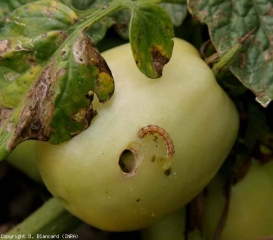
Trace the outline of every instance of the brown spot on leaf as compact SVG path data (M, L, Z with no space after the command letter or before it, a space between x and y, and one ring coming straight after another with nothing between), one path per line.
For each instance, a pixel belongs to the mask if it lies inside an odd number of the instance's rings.
M44 12L49 18L50 21L54 16L54 14L50 11L50 7L47 8L47 10L46 8Z
M62 68L58 71L57 70L56 77L57 79L66 73L66 69Z
M62 49L61 54L62 59L64 57L65 57L67 51L65 50L67 49Z
M68 35L66 31L62 31L62 30L59 32L59 36L62 40L63 42L68 36Z
M99 98L100 102L105 102L110 99L113 94L114 89L113 78L111 71L108 66L106 62L99 52L95 45L89 37L83 32L83 37L79 38L74 42L73 49L73 53L75 61L80 64L89 64L94 66L98 69L98 73L96 77L96 88L95 92Z
M34 59L31 55L27 55L26 61L29 65L33 67L37 65L37 63L35 59L35 57Z
M67 39L68 35L66 31L60 30L59 32L58 30L58 33L57 37L54 42L56 46L61 46L63 42Z
M91 47L92 49L92 45L89 46L88 41L87 42L85 38L77 38L73 45L73 55L76 62L80 64L85 64L89 63L89 60L92 62L93 59L94 61L94 57L90 56L90 60L88 54L88 48Z
M67 73L65 68L57 68L54 61L42 71L37 79L33 84L24 98L21 109L20 110L18 122L16 126L12 126L13 136L9 141L7 145L7 150L11 150L17 146L21 142L27 139L35 139L43 141L48 141L51 135L57 131L57 129L53 129L50 125L55 112L55 102L56 98L59 94L59 88L57 83L62 76ZM105 61L99 53L94 44L84 33L82 37L77 39L73 46L73 53L75 61L80 64L89 64L97 67L98 71L97 78L101 79L104 74L108 74L109 79L113 80L111 72ZM70 132L71 137L77 134L89 126L91 121L97 114L92 106L92 102L94 93L90 90L85 97L90 100L90 104L86 107L82 107L76 112L71 115L72 119L76 122L80 123L83 125L82 129L77 132ZM104 96L104 88L102 84L100 86L103 91L101 91L102 100L106 100L110 95L108 90ZM61 56L65 57L65 52L61 52ZM2 47L7 46L7 43ZM97 91L94 92L98 95Z
M55 108L53 103L56 96L54 85L63 74L67 71L63 69L56 70L53 63L51 65L44 70L41 74L36 82L32 87L24 99L23 106L20 113L18 123L15 127L14 134L13 138L9 142L7 148L8 150L14 148L21 142L27 139L35 139L45 141L47 141L52 133L56 131L49 126L55 110Z
M73 46L73 53L75 61L81 64L84 64L89 63L95 66L99 69L99 72L105 72L111 75L111 72L107 64L99 52L92 40L83 32L83 38L78 38L75 42Z
M2 129L5 124L10 117L14 111L14 109L10 109L0 108L0 129ZM8 131L10 130L8 129L7 129Z
M97 111L95 110L91 107L89 107L86 112L86 115L85 115L87 122L88 123L83 126L86 128L90 125L90 124L93 118L97 115Z
M96 110L93 109L91 104L89 108L81 108L74 114L70 117L76 122L84 124L83 125L83 129L86 129L90 124L92 120L97 114ZM71 136L74 136L80 133L83 130L80 130L76 132L70 132Z
M241 53L239 56L240 60L240 64L239 68L243 69L244 67L245 69L246 61L246 54L245 53Z
M163 48L159 46L152 46L151 54L153 59L152 62L153 69L157 72L157 76L160 77L162 76L162 72L164 65L168 63L170 59L165 56L164 57Z
M93 100L94 98L94 93L91 89L88 93L88 94L85 95L86 98L90 100L90 104Z
M11 132L14 128L14 124L10 122L7 124L7 128L6 128L8 132Z
M72 114L71 118L76 122L81 123L83 123L86 129L88 127L91 121L95 116L96 115L96 111L91 111L90 113L89 108L80 108L76 113Z
M10 40L3 40L1 41L0 42L0 56L2 56L9 50L11 42Z

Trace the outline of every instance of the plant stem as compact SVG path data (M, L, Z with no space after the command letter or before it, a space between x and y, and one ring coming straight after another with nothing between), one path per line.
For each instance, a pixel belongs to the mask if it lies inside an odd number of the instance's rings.
M85 30L92 26L94 23L100 20L110 14L114 12L122 9L128 7L130 8L131 3L132 5L132 0L114 0L102 8L101 8L95 11L92 10L94 9L89 9L93 12L91 14L84 18L82 20L79 25L74 26L79 29ZM150 0L150 2L155 3L173 3L186 4L186 0Z
M183 4L187 4L187 1L185 0L151 0L151 2L156 3L172 3Z
M61 205L55 198L51 198L42 206L31 215L22 222L8 232L2 235L1 239L7 239L8 237L17 236L20 234L25 235L25 239L30 239L30 238L34 240L39 238L39 234L48 235L59 235L61 239L61 234L65 233L69 233L78 226L82 223L79 219L75 217L64 209Z
M75 25L76 28L78 29L85 30L92 26L94 23L100 20L110 14L121 9L126 8L128 0L113 0L113 1L108 4L107 4L102 8L99 9L95 11L91 14L86 17L87 18L82 19L79 25Z
M232 64L238 55L241 51L243 47L243 45L246 41L256 30L256 28L254 28L236 43L225 55L221 57L220 61L213 66L212 70L215 76L216 75L217 75L221 69L228 67Z
M240 43L238 43L233 47L221 58L219 62L218 62L213 66L212 70L215 76L217 76L217 75L220 71L221 70L226 67L229 67L241 50L242 48L242 44Z

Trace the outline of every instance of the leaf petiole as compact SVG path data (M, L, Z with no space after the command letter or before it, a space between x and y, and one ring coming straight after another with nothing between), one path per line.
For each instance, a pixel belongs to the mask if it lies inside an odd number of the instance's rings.
M75 24L71 29L72 31L76 29L81 31L86 30L91 27L92 27L93 24L110 14L114 12L122 9L127 7L129 1L127 0L114 0L112 1L101 8L96 10L89 15L84 18L80 19L78 24Z
M248 33L235 44L220 60L220 61L215 64L212 69L214 75L217 75L221 70L222 69L230 66L238 55L242 49L245 42L253 33L256 29L255 27L253 30L252 30Z

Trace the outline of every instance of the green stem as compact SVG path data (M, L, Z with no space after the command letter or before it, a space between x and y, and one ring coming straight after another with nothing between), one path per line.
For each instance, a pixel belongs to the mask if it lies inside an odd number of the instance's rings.
M222 69L230 66L240 52L242 48L242 44L240 43L238 43L230 49L223 57L222 56L219 62L218 62L213 66L212 70L215 76L219 75L218 74Z
M107 4L102 8L99 9L95 11L91 14L86 17L87 18L82 19L80 23L74 26L78 29L76 30L85 30L92 26L94 23L100 20L110 14L121 9L126 8L128 0L113 0L113 1L108 4Z
M76 28L79 29L85 30L92 26L94 23L100 20L110 14L114 12L122 9L131 6L133 1L131 0L113 0L113 1L101 8L95 11L92 9L90 9L90 15L89 15L82 19L79 25L75 25ZM186 4L186 0L150 0L150 2L155 3L173 3Z
M213 66L212 70L215 76L216 75L221 71L221 69L229 67L234 61L238 55L241 51L243 47L243 45L246 41L256 30L256 28L254 28L236 43L223 57L221 57L220 61Z
M1 235L1 239L7 239L9 235L10 237L14 236L23 235L26 237L23 239L33 239L31 240L39 239L40 234L45 235L59 235L60 240L63 233L69 234L74 229L82 223L79 219L75 217L65 210L58 201L54 197L48 201L31 215L22 222L8 232Z
M172 3L183 4L187 4L187 1L185 0L150 0L150 2L157 3Z
M170 3L174 3L183 4L187 4L187 0L165 0L164 2L164 0L161 2Z

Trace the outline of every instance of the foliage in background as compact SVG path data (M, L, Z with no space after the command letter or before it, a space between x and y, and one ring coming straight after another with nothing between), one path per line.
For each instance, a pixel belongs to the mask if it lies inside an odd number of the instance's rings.
M272 59L273 47L273 34L272 1L249 1L245 0L237 1L232 1L228 0L220 1L191 0L189 3L189 8L194 16L208 25L211 39L217 50L220 57L222 57L226 54L245 36L250 33L249 39L245 43L231 65L230 69L237 78L249 89L255 93L257 101L265 107L269 104L273 97L273 63Z

